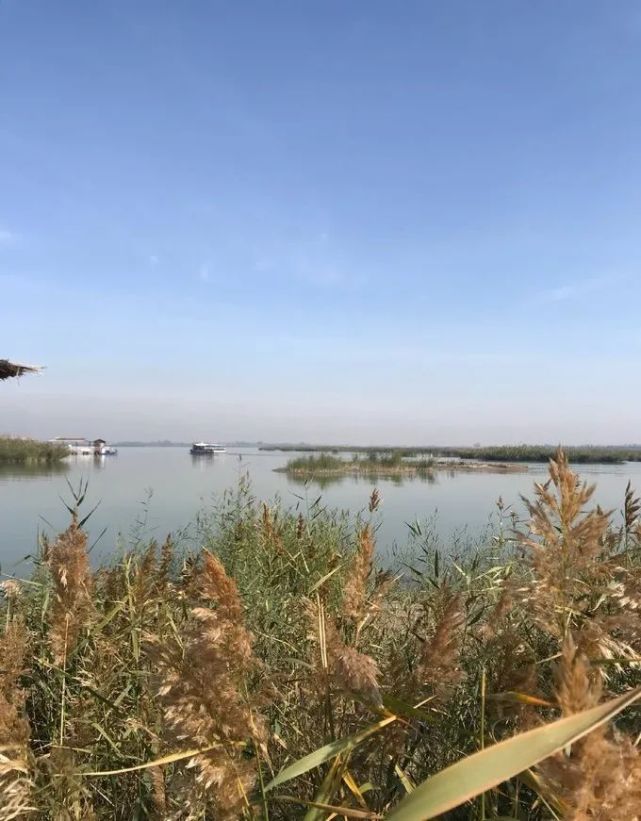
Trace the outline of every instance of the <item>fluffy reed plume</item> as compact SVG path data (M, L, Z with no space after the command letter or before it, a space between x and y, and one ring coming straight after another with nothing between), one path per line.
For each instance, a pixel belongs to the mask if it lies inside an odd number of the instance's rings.
M508 615L514 604L514 593L513 586L509 577L501 583L501 592L497 603L489 618L489 622L495 627L502 624Z
M312 675L309 681L310 689L322 700L326 695L328 688L367 702L376 707L380 707L381 699L378 680L381 673L373 657L360 652L353 646L346 644L334 619L326 610L324 603L319 596L315 601L306 601L305 606L306 615L311 628L308 637L314 644L316 649L312 664Z
M491 677L490 694L488 700L488 711L495 713L500 718L511 716L519 716L524 719L532 717L533 710L527 700L515 699L512 694L537 697L538 693L537 657L531 647L522 639L517 630L509 629L495 636L486 648L486 657Z
M560 640L564 635L568 618L573 617L577 623L590 616L593 604L592 595L599 595L608 584L611 570L607 562L607 535L610 515L599 508L584 512L585 507L592 497L595 487L582 482L570 468L563 452L559 450L550 463L550 479L546 484L535 484L536 499L532 502L524 499L530 514L530 534L521 534L521 541L529 550L534 579L530 594L529 606L540 624L546 631Z
M8 579L0 583L0 590L6 601L7 605L6 622L8 623L15 608L23 592L20 582L14 579Z
M170 578L170 568L173 557L173 548L169 539L161 547L160 562L158 558L158 547L156 542L152 541L144 551L127 563L127 575L129 579L130 593L132 605L138 612L142 613L151 606L155 606L159 597L171 587Z
M515 601L515 592L513 580L508 576L499 583L498 590L500 591L499 596L487 619L480 623L475 630L476 635L483 640L489 640L499 635L503 628Z
M583 510L592 497L594 486L587 487L570 468L564 455L560 450L550 464L550 482L536 486L536 501L527 503L531 515L530 534L521 536L522 541L530 551L533 579L529 587L527 605L540 627L557 640L562 640L568 625L574 630L579 649L593 659L600 658L636 657L641 649L641 626L635 611L641 606L641 575L637 563L623 563L618 552L621 534L609 528L610 514L597 507L587 512ZM632 528L638 512L636 499L629 486L626 492L625 529Z
M172 572L172 567L174 563L174 542L169 534L161 546L157 577L159 587L163 590L169 586Z
M372 570L375 545L370 526L365 524L358 532L357 549L352 562L348 570L348 575L344 590L343 601L343 615L355 621L360 621L367 614L368 595L367 586Z
M380 671L376 662L372 657L358 651L355 647L346 645L343 641L338 630L331 618L325 618L325 629L328 665L332 681L336 688L349 695L359 697L376 707L380 707L382 703L378 681Z
M527 704L506 696L513 693L535 696L538 689L538 680L536 662L536 655L529 643L525 641L517 623L513 623L509 617L513 608L518 607L518 593L512 576L508 576L500 582L498 599L484 620L473 628L475 636L483 642L485 659L490 677L490 704L496 711L500 717L517 714L522 715L528 711Z
M284 550L282 537L275 523L272 512L266 503L262 503L262 514L260 527L263 544L266 548L273 549L276 553L283 554Z
M28 747L30 735L30 727L25 711L27 693L20 685L20 678L24 669L28 643L28 634L23 622L15 617L7 626L5 633L0 638L0 821L8 821L15 818L23 818L35 809L31 804L32 783L29 773L29 756Z
M87 536L74 519L68 529L58 537L53 544L45 543L44 559L49 568L53 584L54 599L50 617L50 628L49 635L55 664L62 664L76 644L82 629L87 623L93 610L92 596L93 588L93 580L87 552Z
M257 668L252 651L252 638L243 624L243 608L235 582L228 577L220 561L206 551L199 572L197 591L199 605L191 610L191 619L183 631L182 645L176 640L155 647L160 681L159 695L170 739L176 744L212 749L195 757L192 762L198 769L197 781L204 800L216 806L216 818L236 818L243 812L256 779L256 760L242 755L248 741L263 745L266 737L263 721L250 709L243 691L248 674ZM198 798L192 796L191 801L197 804Z
M632 488L630 480L628 481L625 492L623 513L624 523L624 527L625 547L628 547L629 539L633 535L639 536L639 514L641 511L641 500L635 494Z
M564 817L573 821L632 821L641 817L641 758L637 748L630 739L606 726L602 726L574 744L570 751L564 751L545 761L539 767L547 785L567 809ZM590 674L589 662L577 649L572 637L568 634L563 644L561 660L557 670L557 698L564 715L571 715L594 706L599 702L601 691L600 678Z
M377 574L375 584L371 594L368 589L373 568L375 545L370 525L364 525L358 530L356 551L347 567L347 578L339 611L340 621L357 623L356 631L352 631L352 643L347 643L342 636L336 621L327 611L320 595L314 603L308 603L307 614L313 627L311 638L318 642L320 653L320 676L314 684L320 685L324 682L339 692L366 702L378 709L382 704L379 682L381 672L377 663L371 656L361 652L356 647L362 627L380 606L380 601L392 578L386 573ZM370 506L378 505L378 497L373 495Z
M596 706L601 698L601 682L599 678L590 674L590 667L587 657L579 652L571 634L565 637L562 647L561 659L556 669L556 697L564 715L568 716Z
M8 579L0 583L0 590L7 599L7 600L13 604L19 599L22 594L22 586L18 580L12 579Z
M418 662L413 672L414 686L417 691L424 691L428 687L436 703L444 703L464 678L464 672L460 663L460 659L466 616L464 603L462 595L451 591L445 586L440 592L440 601L436 601L437 618L432 637L423 641L419 654Z

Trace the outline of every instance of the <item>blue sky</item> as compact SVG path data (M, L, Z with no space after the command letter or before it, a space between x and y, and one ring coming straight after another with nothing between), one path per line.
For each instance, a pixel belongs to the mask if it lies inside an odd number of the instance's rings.
M278 0L214 2L0 0L0 355L47 365L45 374L0 387L0 431L40 436L87 434L117 438L204 438L375 443L604 442L640 441L641 253L641 8L637 2L543 0L539 2Z

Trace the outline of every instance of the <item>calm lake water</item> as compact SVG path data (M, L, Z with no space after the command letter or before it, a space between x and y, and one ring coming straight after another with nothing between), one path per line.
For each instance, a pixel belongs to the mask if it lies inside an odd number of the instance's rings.
M356 511L365 508L374 485L382 494L382 523L378 532L378 548L385 553L395 543L402 545L407 541L408 522L433 520L433 526L444 545L482 534L499 496L523 518L524 510L519 494L531 495L532 483L545 478L545 465L530 465L528 473L436 473L434 482L418 479L396 481L380 479L375 483L367 479L347 477L321 487L315 483L304 485L274 471L295 455L238 448L210 459L192 458L186 448L121 448L116 457L79 457L67 459L65 467L55 470L0 468L0 560L2 572L20 572L19 560L36 549L38 531L57 532L65 527L69 517L60 498L71 500L67 480L76 486L82 478L90 481L85 511L101 502L87 526L93 539L106 529L95 550L96 558L110 553L121 535L127 540L137 522L144 521L144 534L160 538L187 525L227 489L235 487L241 475L248 472L256 498L270 501L278 495L286 506L310 505L321 495L325 506ZM619 466L581 466L580 473L599 485L595 499L605 507L620 509L627 479L641 492L641 463L630 463Z

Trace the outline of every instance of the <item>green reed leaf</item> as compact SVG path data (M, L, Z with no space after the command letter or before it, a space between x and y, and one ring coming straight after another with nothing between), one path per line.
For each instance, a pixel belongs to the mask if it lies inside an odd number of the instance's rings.
M404 798L388 817L388 821L423 821L436 817L511 778L567 746L609 720L626 707L641 697L641 687L598 706L513 737L467 757L426 780L409 795Z

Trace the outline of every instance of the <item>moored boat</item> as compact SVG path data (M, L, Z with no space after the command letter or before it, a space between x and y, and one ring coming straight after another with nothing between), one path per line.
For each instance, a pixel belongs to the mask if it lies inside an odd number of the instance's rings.
M109 444L103 439L98 439L93 442L94 450L95 455L99 456L112 455L117 455L117 449Z
M222 453L226 452L226 448L219 444L202 442L192 443L190 450L191 455L212 455L218 453Z

